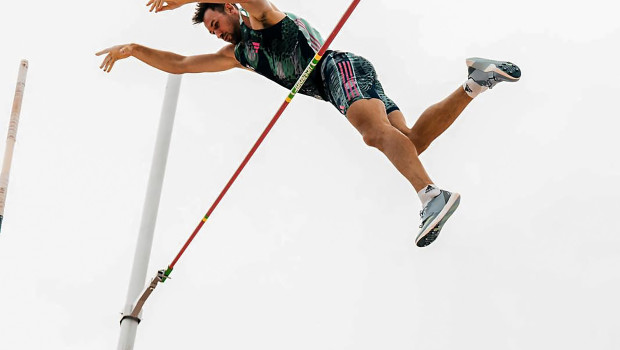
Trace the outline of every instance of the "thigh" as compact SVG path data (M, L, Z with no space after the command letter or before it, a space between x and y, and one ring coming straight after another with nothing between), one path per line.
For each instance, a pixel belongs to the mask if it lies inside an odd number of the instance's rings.
M389 113L388 114L388 118L391 125L406 135L409 135L410 131L406 124L406 120L403 114L400 110L395 110Z
M385 110L385 102L382 97L383 91L376 77L376 73L371 63L362 57L350 53L342 52L334 52L323 62L322 75L324 86L330 101L343 115L348 115L348 109L357 101L368 99L377 99L383 101Z
M363 135L371 130L386 127L392 127L387 116L384 104L380 99L373 98L371 99L363 99L353 102L348 109L346 116L350 123Z
M382 100L385 106L386 112L390 117L395 111L400 113L400 109L385 93L381 83L377 76L374 83L372 88L374 92L378 97L378 98Z

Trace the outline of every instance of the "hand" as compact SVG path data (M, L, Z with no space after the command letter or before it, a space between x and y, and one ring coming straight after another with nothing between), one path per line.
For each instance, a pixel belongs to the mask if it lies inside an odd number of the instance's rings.
M170 10L175 9L185 4L189 1L185 0L149 0L149 2L145 5L151 7L149 11L150 12L151 12L155 10L156 13L162 11ZM166 5L163 5L165 1Z
M128 44L124 45L119 45L108 48L98 52L95 55L99 56L107 53L107 55L104 59L100 67L104 71L109 73L117 60L124 59L131 56L133 48L132 44Z

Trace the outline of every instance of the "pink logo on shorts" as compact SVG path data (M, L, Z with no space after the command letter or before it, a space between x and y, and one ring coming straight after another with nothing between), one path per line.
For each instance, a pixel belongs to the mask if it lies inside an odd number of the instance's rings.
M260 47L260 43L254 42L252 42L252 46L253 46L255 54L256 53L258 53Z
M350 61L346 61L344 62L339 62L338 65L341 76L344 89L346 94L347 100L352 100L352 99L361 95L356 81L352 66Z

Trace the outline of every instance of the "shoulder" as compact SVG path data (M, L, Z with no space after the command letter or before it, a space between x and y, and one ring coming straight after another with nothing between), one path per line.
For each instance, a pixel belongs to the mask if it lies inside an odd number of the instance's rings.
M232 62L234 61L235 66L238 68L245 68L237 54L237 49L239 45L229 44L217 51L217 55L221 56L223 58Z
M224 56L231 58L235 58L235 54L236 46L233 44L227 44L219 50L218 51L217 53Z
M285 13L281 11L273 4L269 1L265 0L254 0L242 4L244 9L249 13L251 24L253 29L263 29L272 26L276 24L286 17Z

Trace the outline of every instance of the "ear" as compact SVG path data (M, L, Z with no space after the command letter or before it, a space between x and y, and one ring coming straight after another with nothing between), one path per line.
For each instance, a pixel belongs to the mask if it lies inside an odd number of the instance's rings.
M233 5L230 3L226 3L225 6L225 12L228 14L232 14L236 12L237 10L237 8Z

